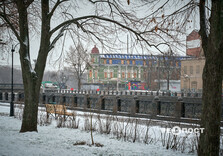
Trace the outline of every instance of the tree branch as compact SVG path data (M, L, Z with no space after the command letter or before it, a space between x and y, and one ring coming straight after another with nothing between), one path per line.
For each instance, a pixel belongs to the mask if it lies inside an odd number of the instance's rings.
M137 30L133 30L133 29L127 26L122 24L119 22L112 19L107 18L99 16L91 15L87 16L84 16L77 18L69 20L66 21L57 26L53 29L50 31L50 35L51 35L60 29L64 26L67 25L67 26L73 23L76 24L78 28L83 28L81 24L78 21L85 19L97 19L102 21L106 21L117 25L129 31L130 32L132 32L137 38L142 40L146 42L146 44L150 46L151 47L155 47L158 51L162 52L161 51L156 45L152 44L151 44L143 37L141 32L137 32ZM85 30L84 28L83 30Z
M66 1L69 1L67 0L57 0L56 4L54 6L49 14L49 18L51 18L53 15L58 6L62 3Z
M18 33L13 25L9 20L4 13L0 13L0 17L2 17L9 26L18 40L20 43L21 44L23 44L23 42Z
M55 43L60 39L61 36L62 38L64 30L66 29L68 25L65 25L60 31L58 35L54 38L49 47L49 51L54 48Z

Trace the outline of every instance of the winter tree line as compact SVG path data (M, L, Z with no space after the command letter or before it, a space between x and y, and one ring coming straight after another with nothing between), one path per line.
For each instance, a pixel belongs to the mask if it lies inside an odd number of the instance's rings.
M78 88L78 82L75 75L72 73L74 73L71 69L67 68L65 68L59 72L57 71L45 71L43 79L43 81L61 82L62 81L62 77L66 76L65 82L67 87L72 87L76 89ZM0 80L0 84L11 84L11 67L9 66L0 66L0 76L1 74ZM15 84L23 84L22 75L22 71L19 69L14 68L13 80ZM86 76L85 74L82 78L82 83L86 82Z

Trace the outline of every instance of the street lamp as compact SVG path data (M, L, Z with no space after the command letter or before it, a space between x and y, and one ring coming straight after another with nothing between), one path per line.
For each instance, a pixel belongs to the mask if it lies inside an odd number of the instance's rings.
M10 110L10 116L14 116L14 107L13 98L14 100L13 91L13 54L15 50L16 46L20 43L17 43L13 48L13 44L12 47L11 51L12 53L12 62L11 77L11 95Z

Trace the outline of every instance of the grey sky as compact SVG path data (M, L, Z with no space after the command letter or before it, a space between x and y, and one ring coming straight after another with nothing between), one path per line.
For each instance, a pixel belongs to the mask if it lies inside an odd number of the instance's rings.
M46 70L57 70L58 68L58 61L55 65L55 60L57 60L61 54L61 50L66 51L68 50L70 45L73 45L73 41L67 35L64 47L62 47L63 43L63 37L58 41L54 49L50 53L47 62ZM79 8L72 9L72 3L70 3L71 5L66 6L67 8L71 8L70 14L71 12L75 17L88 15L89 14L94 13L94 9L92 5L88 5L87 1L85 2L80 2L82 3L76 2L79 6L78 5ZM39 47L39 37L37 34L34 36L30 36L30 44L31 60L32 60L36 59ZM194 23L198 23L198 17L192 20L194 21L191 23L189 23L186 29L186 33L188 34L194 29L198 29L198 25ZM96 44L99 49L100 53L101 52L105 51L99 42L94 43L92 41L88 43L86 49L90 52L94 45ZM11 65L11 54L7 54L7 55L4 60L0 60L0 64L5 65ZM15 66L19 66L20 64L18 52L19 48L18 46L15 50L14 57L14 62ZM119 46L120 50L118 50L114 53L127 53L127 44L120 44ZM132 53L144 54L148 53L135 45L136 49L131 50L128 52ZM146 10L142 11L137 11L137 15L141 16L145 14L149 14L154 10L147 10L145 5L144 9ZM60 18L60 14L54 18L53 24L52 22L52 27L56 26L59 22L61 22ZM164 13L168 14L167 13L172 11L178 7L176 6L170 6L170 8L165 10ZM127 39L127 34L125 33L124 32L120 38L122 41L126 43ZM133 8L134 4L133 3L129 5L131 6L125 6ZM131 44L131 40L129 36L129 45ZM150 51L156 51L153 47ZM77 12L73 10L77 9ZM184 53L180 53L181 55ZM65 56L64 53L63 56ZM32 63L34 63L33 60ZM182 39L183 40L186 38Z

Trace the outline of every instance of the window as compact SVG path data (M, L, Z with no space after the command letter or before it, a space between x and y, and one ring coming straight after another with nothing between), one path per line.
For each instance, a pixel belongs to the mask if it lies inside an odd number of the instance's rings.
M136 78L137 77L137 73L135 71L134 73L134 78Z
M90 70L89 73L89 77L92 78L92 70Z
M127 64L129 65L130 64L130 60L127 60Z
M106 64L106 59L104 59L104 64Z
M146 61L144 59L143 64L145 67L146 65Z
M124 60L121 60L121 64L124 64Z
M190 74L193 74L193 66L190 66Z
M95 72L95 78L99 77L98 76L98 74L96 70Z
M122 72L122 78L125 78L125 74L126 73Z
M198 64L196 67L196 73L199 74L200 72L200 66Z
M104 78L107 78L107 72L104 72Z
M129 71L128 73L128 77L129 79L131 75Z
M179 62L176 62L176 67L180 66L179 65Z
M110 72L110 78L113 78L113 72Z
M109 59L109 64L112 64L112 59Z
M187 74L187 66L184 66L184 74Z
M133 59L132 64L135 65L135 60L134 61Z

